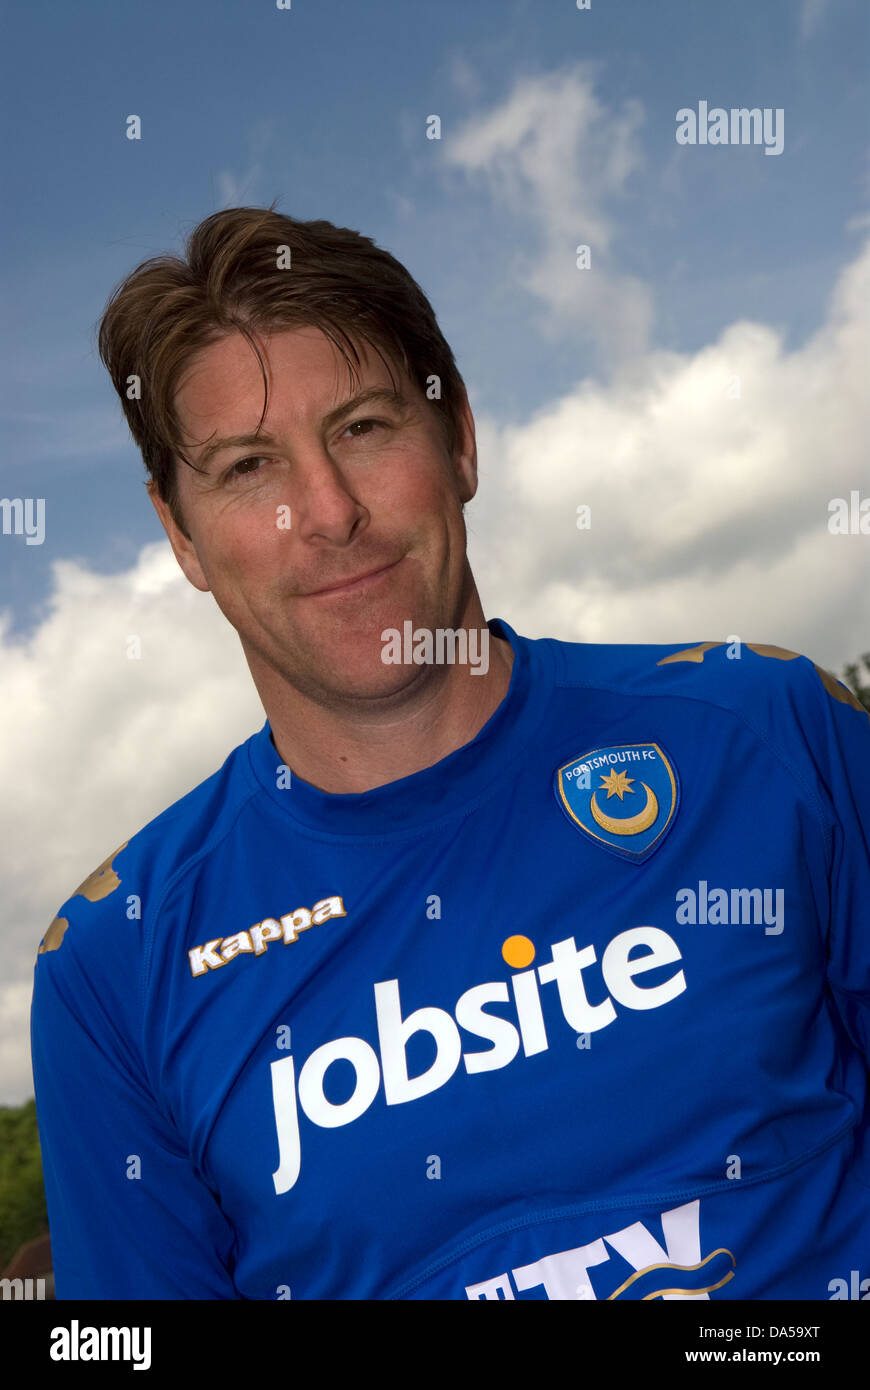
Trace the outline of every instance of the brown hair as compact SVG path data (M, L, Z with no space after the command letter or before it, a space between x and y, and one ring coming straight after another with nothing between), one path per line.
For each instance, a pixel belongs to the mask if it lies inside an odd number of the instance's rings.
M142 262L112 291L99 324L98 349L119 396L132 435L159 494L186 535L178 501L175 455L195 468L180 450L181 431L173 400L184 369L195 354L233 329L243 333L258 358L264 381L263 421L268 406L268 385L256 331L278 325L319 327L339 349L353 378L360 359L355 340L363 340L378 352L391 374L397 362L424 393L428 376L439 377L441 398L434 401L451 455L457 441L464 386L453 356L424 293L402 264L366 236L323 220L301 221L274 211L274 203L267 209L243 207L222 210L204 219L186 239L185 259L165 254ZM141 399L128 398L129 377L141 380ZM280 248L290 247L290 269L278 268Z

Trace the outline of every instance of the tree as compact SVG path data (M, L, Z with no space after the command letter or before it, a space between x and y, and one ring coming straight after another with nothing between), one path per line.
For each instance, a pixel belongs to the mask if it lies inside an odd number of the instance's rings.
M0 1107L0 1268L4 1268L23 1243L48 1231L48 1225L36 1115L35 1099L31 1099L18 1107Z
M864 673L870 678L870 652L863 654L857 661L845 665L841 679L851 688L865 709L870 713L870 682L866 682L861 678Z

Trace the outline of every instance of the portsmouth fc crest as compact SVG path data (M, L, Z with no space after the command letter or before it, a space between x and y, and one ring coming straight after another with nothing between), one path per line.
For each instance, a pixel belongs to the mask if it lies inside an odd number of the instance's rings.
M554 789L557 801L572 824L600 844L622 858L637 863L643 862L657 849L673 825L678 809L680 793L676 767L658 743L651 742L601 747L582 754L559 767L554 774Z

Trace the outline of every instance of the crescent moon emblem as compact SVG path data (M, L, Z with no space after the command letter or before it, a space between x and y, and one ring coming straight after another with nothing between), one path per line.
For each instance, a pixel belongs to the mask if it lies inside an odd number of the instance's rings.
M635 835L651 827L657 818L659 809L657 798L647 784L641 783L647 795L644 808L633 817L625 818L615 818L607 815L598 807L594 791L590 801L590 809L593 818L600 827L610 833L618 835Z

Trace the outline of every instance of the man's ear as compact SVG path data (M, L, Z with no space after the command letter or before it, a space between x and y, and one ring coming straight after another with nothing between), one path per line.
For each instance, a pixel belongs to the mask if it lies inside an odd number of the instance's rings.
M203 571L192 540L185 535L174 518L168 505L159 495L155 481L150 478L147 483L148 494L166 533L180 567L188 580L194 587L203 592L210 592L210 586Z
M462 403L459 414L458 431L453 451L452 462L462 503L470 501L476 493L478 484L476 438L474 421L466 391L463 387Z

